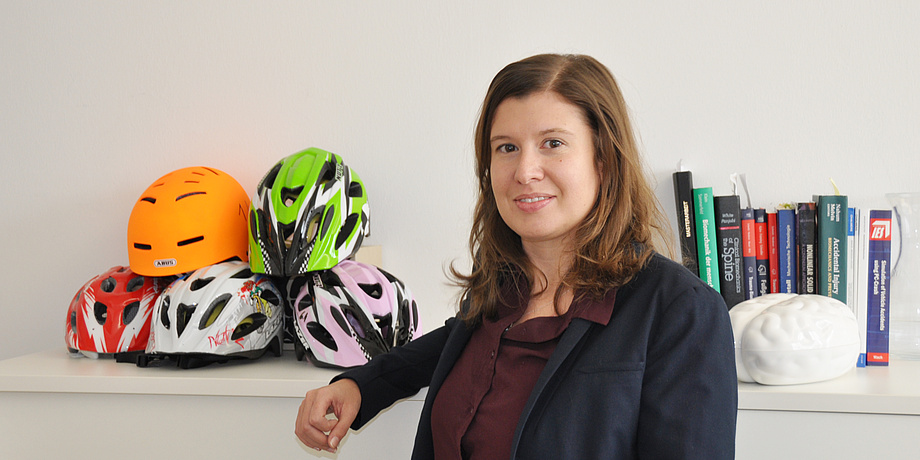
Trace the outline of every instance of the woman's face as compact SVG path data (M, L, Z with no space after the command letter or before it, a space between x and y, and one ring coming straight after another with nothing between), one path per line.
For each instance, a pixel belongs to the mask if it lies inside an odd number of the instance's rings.
M495 112L490 138L491 158L490 170L492 187L499 212L505 223L520 236L525 249L532 244L560 244L563 249L570 249L573 232L584 220L594 205L598 194L600 179L595 159L594 136L580 108L570 103L554 92L540 92L521 98L509 98L500 103Z

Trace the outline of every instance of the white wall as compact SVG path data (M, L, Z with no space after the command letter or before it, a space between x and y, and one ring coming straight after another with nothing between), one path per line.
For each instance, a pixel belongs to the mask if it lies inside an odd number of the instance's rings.
M185 166L208 165L231 173L249 191L277 159L312 145L338 153L361 174L370 192L373 232L368 244L383 245L383 265L410 285L422 306L425 326L434 326L453 313L454 289L445 284L444 269L453 260L463 266L473 193L471 139L477 110L491 77L507 63L540 52L575 52L595 55L617 75L632 110L662 204L674 221L670 174L680 158L693 170L696 185L713 185L717 194L729 194L731 172L746 172L754 206L768 207L832 191L829 177L859 206L885 206L884 192L918 190L920 123L920 4L911 1L637 2L610 1L444 2L416 1L167 2L109 1L77 2L9 0L0 3L0 172L2 320L0 324L0 359L63 345L63 328L68 301L86 280L113 265L127 264L126 225L134 201L157 177Z

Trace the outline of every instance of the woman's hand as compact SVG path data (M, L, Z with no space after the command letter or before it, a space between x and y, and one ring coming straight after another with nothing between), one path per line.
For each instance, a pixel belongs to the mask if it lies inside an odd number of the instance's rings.
M354 381L349 379L342 379L324 387L307 392L299 410L295 425L295 434L306 446L319 450L325 450L334 453L340 441L345 435L357 415L361 402L360 389ZM326 414L334 414L336 419L328 419Z

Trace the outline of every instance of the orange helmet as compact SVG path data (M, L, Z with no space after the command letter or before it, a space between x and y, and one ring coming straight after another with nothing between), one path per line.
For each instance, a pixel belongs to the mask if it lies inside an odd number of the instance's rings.
M147 188L135 204L130 216L127 231L129 264L132 271L142 276L171 276L215 264L234 257L247 262L248 236L248 212L251 201L242 186L230 175L214 168L202 167L190 167L174 171L160 178Z

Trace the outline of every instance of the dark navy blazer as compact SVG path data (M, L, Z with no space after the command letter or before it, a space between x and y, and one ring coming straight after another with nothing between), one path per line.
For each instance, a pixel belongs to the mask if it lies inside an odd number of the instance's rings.
M606 327L583 319L574 319L559 342L537 382L520 417L512 447L512 459L734 459L737 389L732 332L726 306L720 295L682 266L656 254L644 269L617 291L611 319ZM451 317L445 325L362 366L335 377L355 379L362 392L362 406L352 428L357 429L394 402L429 387L418 428L412 459L433 459L430 417L434 398L472 334L462 321Z

